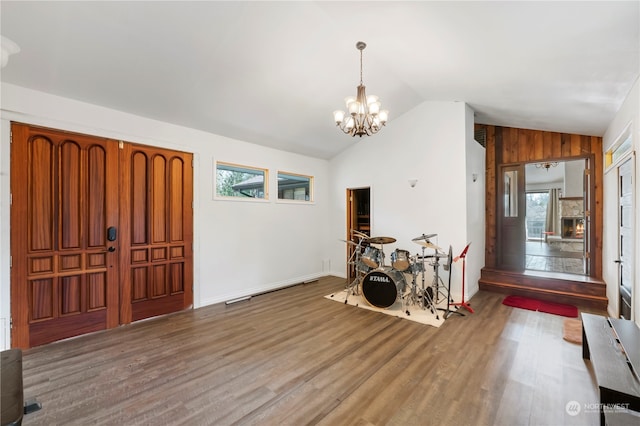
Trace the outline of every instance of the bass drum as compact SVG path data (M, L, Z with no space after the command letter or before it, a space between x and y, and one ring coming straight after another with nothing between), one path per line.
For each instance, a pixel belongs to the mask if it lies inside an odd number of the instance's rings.
M390 269L384 270L377 269L370 272L365 276L362 282L362 293L367 302L373 306L381 308L386 308L391 306L401 297L405 290L406 284L404 274L398 271Z

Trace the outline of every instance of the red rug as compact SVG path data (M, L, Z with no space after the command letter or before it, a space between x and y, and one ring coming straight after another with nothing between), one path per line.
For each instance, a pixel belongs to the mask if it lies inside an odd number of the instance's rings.
M545 301L519 296L510 295L505 298L502 303L507 306L542 312L568 317L574 318L578 316L578 310L576 306Z

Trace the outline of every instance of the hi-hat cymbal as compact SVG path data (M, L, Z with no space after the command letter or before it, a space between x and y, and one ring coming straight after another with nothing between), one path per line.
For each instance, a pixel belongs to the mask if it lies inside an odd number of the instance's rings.
M351 231L354 236L367 239L370 237L366 234L356 230L353 230Z
M430 248L440 251L443 250L438 246L434 244L427 240L428 241L413 241L417 244L423 246L427 248Z
M392 237L372 237L368 239L368 242L372 244L387 244L396 242L396 239Z
M425 240L425 241L438 235L436 234L422 234L422 235L412 239L412 241L416 241Z
M357 245L355 242L341 239L339 240L341 241L354 246L358 246Z

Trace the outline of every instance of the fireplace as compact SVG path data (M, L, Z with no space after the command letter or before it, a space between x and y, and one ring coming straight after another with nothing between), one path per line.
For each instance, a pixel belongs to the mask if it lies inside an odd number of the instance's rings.
M584 219L581 217L562 217L561 220L561 226L562 238L581 239L584 237Z

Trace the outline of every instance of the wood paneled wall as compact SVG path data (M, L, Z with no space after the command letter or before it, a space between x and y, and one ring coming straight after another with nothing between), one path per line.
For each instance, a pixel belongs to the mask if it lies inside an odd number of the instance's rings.
M571 160L590 157L592 161L593 182L592 227L591 276L601 278L602 274L602 247L603 157L601 137L571 134L476 124L474 130L486 132L486 195L485 199L486 227L485 267L493 268L497 266L498 241L497 236L497 177L500 166L545 161Z

